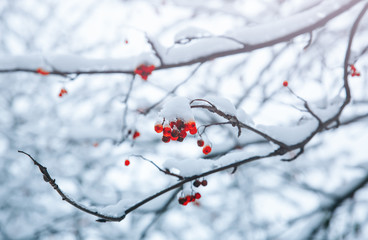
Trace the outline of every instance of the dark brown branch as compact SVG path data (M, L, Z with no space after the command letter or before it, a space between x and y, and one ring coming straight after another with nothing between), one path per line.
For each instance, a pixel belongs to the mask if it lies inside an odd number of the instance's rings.
M98 217L104 219L104 221L120 221L124 219L126 215L126 214L121 215L123 216L118 217L114 217L103 214L100 213L84 206L76 202L66 195L64 193L59 187L56 183L56 180L52 178L47 170L47 168L42 165L35 160L31 155L23 151L18 150L19 153L22 153L28 156L39 169L43 176L44 181L49 183L57 193L61 196L62 200L64 200L73 206L87 213Z

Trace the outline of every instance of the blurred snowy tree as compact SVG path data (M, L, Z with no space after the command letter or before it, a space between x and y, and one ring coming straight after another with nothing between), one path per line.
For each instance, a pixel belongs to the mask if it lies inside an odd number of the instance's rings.
M0 6L0 239L284 239L363 239L368 236L367 201L368 164L366 144L368 140L368 54L367 0L266 1L252 0L221 0L205 1L163 0L148 1L110 0L106 1L2 0ZM43 180L51 184L56 191L46 184Z

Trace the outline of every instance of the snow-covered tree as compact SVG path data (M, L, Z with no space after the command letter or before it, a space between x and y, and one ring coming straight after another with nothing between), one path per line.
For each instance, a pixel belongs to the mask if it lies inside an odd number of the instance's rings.
M49 0L2 0L0 6L0 239L329 239L362 239L368 235L367 202L368 164L366 144L368 140L368 54L368 2L364 0L263 1L255 0L216 0L210 1L160 0L57 1Z

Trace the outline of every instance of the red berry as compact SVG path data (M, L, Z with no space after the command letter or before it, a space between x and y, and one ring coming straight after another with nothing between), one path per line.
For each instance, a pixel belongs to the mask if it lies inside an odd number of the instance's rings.
M163 127L162 124L156 124L154 128L156 129L154 130L158 133L161 133L163 131Z
M142 79L147 80L148 77L152 72L155 68L155 66L153 65L147 66L143 64L139 66L135 69L134 73L140 75Z
M49 72L42 69L43 68L39 68L35 71L41 75L48 75L49 73Z
M185 206L189 203L186 201L182 204Z
M184 129L187 133L189 130L189 126L186 122L184 125Z
M360 76L360 73L356 73L356 76Z
M284 87L287 87L288 85L288 81L284 81L283 84Z
M205 180L202 180L201 184L203 185L201 186L207 186L208 183L207 180L203 179Z
M202 183L198 180L195 180L193 183L194 188L195 187L199 187L201 184Z
M183 138L179 136L177 140L179 142L183 142L184 138Z
M198 139L200 140L197 140L197 144L199 147L203 147L204 145L204 141L202 139Z
M171 140L176 141L177 141L179 137L177 136L175 137L171 136Z
M172 122L174 121L170 122L169 126L172 128L174 128L174 127L176 124L176 122Z
M128 44L128 40L126 38L125 43L126 44Z
M186 202L185 198L179 198L178 200L179 204L183 204L182 205Z
M192 121L188 122L189 131L190 130L196 128L196 123L193 121Z
M169 125L166 124L163 129L163 136L171 137L171 127L170 129Z
M200 199L201 198L201 194L197 192L198 193L195 193L194 197L195 195L195 199Z
M140 132L136 131L135 131L133 135L133 139L135 139L139 137L140 136Z
M203 149L203 153L206 155L210 153L212 149L211 148L209 145L206 145Z
M189 130L189 131L191 135L195 135L197 132L197 128L193 128Z
M177 138L179 136L179 132L176 128L171 131L171 136L175 138Z
M188 195L185 197L187 202L191 202L191 197L192 196Z
M124 166L129 166L130 165L130 161L128 160L129 159L125 160L124 164L126 165Z
M170 136L163 136L162 139L162 141L166 143L170 142L171 138Z
M62 88L59 93L59 97L62 97L63 95L68 93L66 89L64 88Z
M184 122L180 119L179 118L176 122L176 125L179 130L182 130L184 127Z
M184 139L187 135L188 134L184 131L186 130L182 130L179 135L180 137Z

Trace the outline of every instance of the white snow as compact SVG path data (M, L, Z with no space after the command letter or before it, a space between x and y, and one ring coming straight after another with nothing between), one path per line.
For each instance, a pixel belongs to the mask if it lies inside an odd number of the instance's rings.
M314 24L322 18L338 8L348 1L347 0L343 0L338 3L334 0L328 0L323 2L315 7L308 10L283 19L273 21L273 22L252 27L247 27L240 29L236 29L224 35L237 39L245 44L253 45L267 42L274 39L280 38L294 32L299 29L305 28Z
M98 210L97 211L102 214L113 217L117 217L121 216L125 214L125 209L130 206L128 202L124 199L122 201L121 199L118 203L111 205L109 205Z
M89 71L106 71L110 70L121 71L132 71L141 64L151 64L157 66L161 64L155 55L151 53L144 53L134 57L124 58L106 58L97 59L87 58L75 55L63 55L47 54L43 55L39 54L33 54L21 56L12 56L0 57L0 70L17 69L35 70L40 67L48 71L55 70L66 72Z
M307 138L318 126L318 121L314 119L310 119L299 124L300 125L290 126L272 126L258 125L257 129L265 133L273 138L282 142L288 145L292 145L297 144L301 142Z
M176 120L176 118L181 119L184 121L190 121L194 120L194 116L190 107L189 103L189 99L188 99L184 97L174 97L170 99L164 104L162 109L159 114L162 118L164 118L168 121Z

